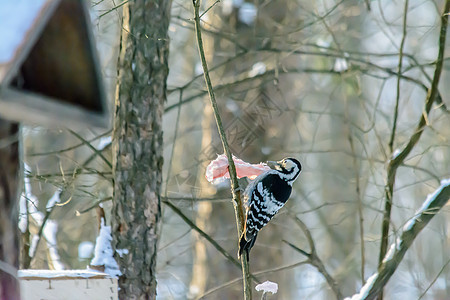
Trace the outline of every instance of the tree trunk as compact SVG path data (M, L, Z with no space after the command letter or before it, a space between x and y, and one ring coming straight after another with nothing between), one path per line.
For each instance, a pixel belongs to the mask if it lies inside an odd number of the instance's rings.
M169 45L168 30L171 1L165 0L132 0L123 6L123 26L118 67L118 83L116 97L116 110L114 124L113 152L115 181L114 188L114 197L112 213L113 237L115 249L127 249L129 253L121 256L116 253L115 257L119 264L122 274L119 280L119 299L156 299L156 259L158 238L157 234L161 216L160 190L162 178L163 152L163 139L162 124L163 106L166 99L166 81L168 73L168 61Z
M0 299L16 300L20 298L19 282L17 278L17 270L19 266L19 242L17 204L18 206L18 185L19 163L18 138L18 124L5 121L0 118Z
M190 293L189 298L197 298L205 292L209 282L210 264L205 240L198 233L194 234L195 240L194 244L193 259L192 276L189 289ZM211 145L213 132L212 129L214 118L211 106L205 105L203 112L202 127L202 136L201 149L207 149L207 147ZM196 225L205 232L208 232L207 228L210 223L210 219L213 207L211 202L207 201L199 201L197 204L197 215L195 221ZM204 171L209 163L209 161L207 160L200 164L200 167L197 175L198 177L198 186L201 192L200 197L206 197L212 193L211 184L204 179Z

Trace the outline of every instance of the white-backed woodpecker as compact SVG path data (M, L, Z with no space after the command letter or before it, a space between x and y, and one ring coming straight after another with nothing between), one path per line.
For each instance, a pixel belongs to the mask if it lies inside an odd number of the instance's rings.
M249 258L249 252L255 242L258 233L285 204L291 195L292 185L299 175L301 171L302 167L299 161L294 158L286 158L277 162L266 162L271 169L261 174L250 183L245 190L244 195L244 200L246 219L245 226L239 244L238 258L242 255L244 250L247 254L247 261Z

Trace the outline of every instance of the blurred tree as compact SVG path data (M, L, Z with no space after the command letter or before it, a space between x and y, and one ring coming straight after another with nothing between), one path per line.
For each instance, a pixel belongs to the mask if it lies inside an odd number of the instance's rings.
M124 299L154 299L156 295L156 275L155 270L158 240L158 231L161 215L160 188L162 177L163 156L162 117L164 104L166 97L166 81L168 73L168 65L169 41L167 32L170 18L171 0L137 0L127 2L122 9L124 15L118 67L118 80L113 139L113 163L115 175L114 194L112 213L113 237L115 249L128 249L125 255L116 255L122 274L119 280L119 298Z

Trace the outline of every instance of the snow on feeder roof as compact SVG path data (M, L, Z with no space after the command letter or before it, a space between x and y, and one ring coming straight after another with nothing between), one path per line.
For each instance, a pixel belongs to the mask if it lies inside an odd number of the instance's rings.
M105 93L96 52L93 42L90 20L85 1L81 0L1 0L0 8L0 117L14 121L46 126L63 125L67 127L91 126L104 127L109 126L109 120Z

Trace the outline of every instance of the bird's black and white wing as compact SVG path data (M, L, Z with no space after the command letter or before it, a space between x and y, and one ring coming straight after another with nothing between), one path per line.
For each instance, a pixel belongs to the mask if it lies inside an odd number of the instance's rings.
M239 257L245 249L247 251L252 248L256 239L258 233L273 217L284 205L288 199L291 193L292 187L279 177L275 172L271 170L258 176L247 188L244 194L244 199L246 207L246 222L244 232L240 242Z

